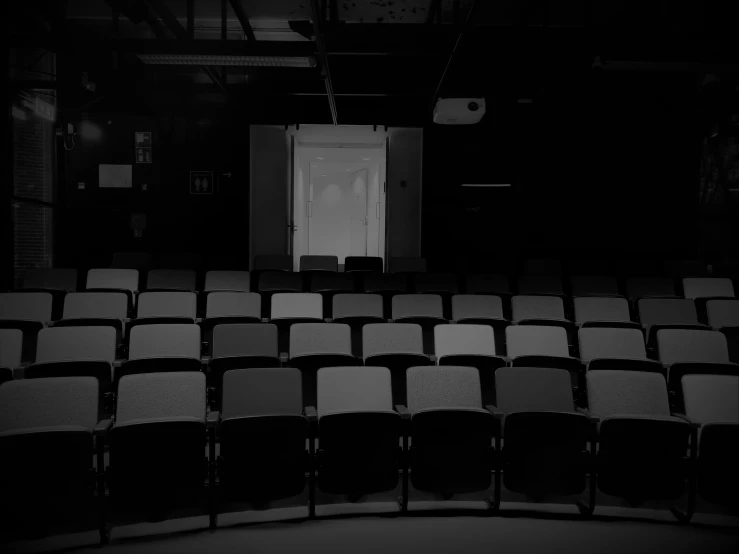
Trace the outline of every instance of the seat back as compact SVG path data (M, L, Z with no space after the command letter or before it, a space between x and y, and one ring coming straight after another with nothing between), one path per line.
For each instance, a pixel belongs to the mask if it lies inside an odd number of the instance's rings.
M181 292L170 291L166 292L143 292L138 296L137 318L158 317L185 317L195 319L197 308L197 298L194 292Z
M181 357L186 358L200 358L201 339L200 328L197 324L153 324L136 326L131 329L129 341L129 360L151 358Z
M651 277L633 277L626 280L626 288L627 296L632 299L654 297L668 297L676 295L675 283L671 278Z
M434 293L438 292L457 293L458 289L457 277L453 274L418 274L415 279L415 292L420 293L430 292Z
M391 257L388 262L388 273L425 273L427 269L427 263L425 259L420 257Z
M610 416L621 415L669 417L671 416L666 382L662 375L652 372L627 371L621 370L603 370L588 372L586 376L590 413L602 419Z
M14 368L20 366L23 342L23 332L19 329L0 329L0 367L9 368Z
M351 337L351 328L347 324L329 323L298 323L291 326L289 341L289 354L291 358L297 356L311 354L342 354L351 356L352 352Z
M727 278L711 278L687 277L682 280L684 294L685 298L691 299L711 297L735 297L733 284L731 280Z
M323 301L321 295L317 293L275 293L271 299L271 319L290 318L308 318L323 319Z
M303 288L302 280L300 274L283 271L268 270L260 274L258 284L258 289L260 292L265 291L274 291L287 290L297 292L301 292Z
M419 324L396 323L378 323L376 324L368 324L363 327L362 337L363 341L363 354L365 359L369 356L379 354L410 353L423 354L423 336L422 329Z
M512 297L511 301L512 315L513 321L518 321L526 319L565 319L564 306L562 299L555 296L534 296L520 295Z
M53 268L30 268L26 270L23 280L23 288L28 289L49 289L62 290L68 292L72 292L76 290L77 286L77 269Z
M346 256L344 263L344 272L360 271L383 272L384 268L383 259L380 257L364 257Z
M637 329L605 328L583 328L578 331L580 358L585 364L596 358L616 358L646 360L647 356L644 337L641 331Z
M592 321L602 321L627 322L631 321L628 302L625 298L591 297L578 297L574 299L575 321L577 325Z
M677 362L697 362L720 363L730 363L726 338L723 334L717 331L703 330L669 329L662 329L657 332L657 346L660 361L664 364L671 364Z
M638 301L638 308L640 320L643 325L694 325L699 323L696 308L694 302L688 299L644 298Z
M114 328L103 326L85 326L83 327L55 327L42 329L38 335L36 362L81 361L103 361L111 363L115 360L116 352L116 332Z
M619 294L618 287L618 283L616 278L611 276L571 276L571 292L572 296L615 296Z
M108 292L73 292L66 295L64 301L63 319L88 318L110 318L122 320L127 317L128 299L124 293Z
M168 289L192 291L196 291L196 271L187 269L158 269L156 270L150 270L147 275L147 289Z
M135 269L142 272L146 272L153 266L154 258L154 254L143 252L114 252L112 259L111 268L120 269Z
M511 292L510 281L508 277L504 275L492 274L473 274L466 277L466 292L469 294L500 294L498 293L508 294Z
M739 377L724 375L701 375L693 374L683 376L681 380L685 409L685 413L690 420L704 425L715 422L739 422Z
M46 292L11 292L7 293L0 293L0 320L27 320L40 322L44 323L50 321L52 317L52 304L53 298L51 294Z
M544 294L559 295L563 294L563 287L561 278L557 276L535 275L523 275L518 278L518 294L522 295L533 294Z
M566 331L563 327L514 325L506 328L506 335L507 355L511 358L526 355L534 355L564 357L569 357L569 351Z
M169 269L180 270L184 269L189 270L197 270L200 266L202 262L202 257L200 253L194 252L165 252L160 254L159 259L159 268L164 269Z
M457 321L462 319L481 318L489 318L504 319L502 299L498 296L477 294L457 294L452 297L452 314L453 320Z
M392 319L398 319L408 317L432 317L443 318L443 306L441 296L434 294L402 294L393 296L392 301Z
M504 367L495 371L496 408L504 414L520 412L540 412L544 411L559 412L575 412L575 407L573 397L570 374L567 370L550 368Z
M726 327L739 327L739 299L735 300L709 300L706 305L708 320L709 325L715 329Z
M393 412L393 406L391 384L391 375L388 368L365 366L363 367L342 367L320 368L317 373L317 413L319 418L325 415L339 413L374 412Z
M467 325L443 324L435 326L434 330L435 348L435 353L438 359L450 355L496 355L496 349L493 328L487 325Z
M225 371L223 378L223 398L221 412L222 419L254 416L277 415L302 415L303 410L302 391L302 379L300 370L293 368L254 368Z
M338 294L333 297L333 319L347 317L376 317L383 318L383 300L381 295L375 294Z
M219 317L261 317L261 297L258 293L240 292L214 291L207 295L206 317L210 318Z
M258 255L254 257L253 266L253 271L282 271L291 272L293 269L293 263L292 256L288 255Z
M300 257L300 266L299 264L300 271L323 271L338 272L338 257L330 255L305 255Z
M215 326L213 330L213 358L237 356L258 356L275 357L279 356L278 345L278 328L272 324L254 323L256 324L224 324Z
M128 290L132 292L138 291L139 273L137 269L131 269L97 268L88 270L86 285L86 289L90 290L97 289L113 289Z
M562 276L563 272L563 264L561 260L548 258L532 258L524 260L523 269L525 275L539 275Z
M229 291L250 292L250 275L248 271L207 271L205 278L204 291Z
M148 373L123 376L119 383L116 410L116 428L137 424L173 421L189 421L205 423L206 409L206 385L205 374L198 372L168 372L166 373Z
M482 408L482 401L479 374L477 368L452 366L420 366L408 368L406 375L408 408L412 415L422 410L440 408Z

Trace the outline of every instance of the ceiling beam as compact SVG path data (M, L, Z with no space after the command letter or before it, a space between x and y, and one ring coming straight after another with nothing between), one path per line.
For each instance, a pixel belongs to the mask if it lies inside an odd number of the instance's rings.
M242 29L244 33L250 41L257 41L252 27L247 14L243 7L242 3L238 0L230 0L231 6L235 14L241 25Z
M333 125L338 126L338 116L329 67L329 63L324 40L321 30L321 21L318 0L311 0L311 4L315 37L315 41L318 48L321 61L322 69L325 81L325 85L332 117Z

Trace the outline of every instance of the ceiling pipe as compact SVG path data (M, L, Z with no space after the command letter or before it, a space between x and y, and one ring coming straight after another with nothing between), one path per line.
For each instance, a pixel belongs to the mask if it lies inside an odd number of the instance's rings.
M320 29L321 23L318 0L311 0L311 5L313 17L313 24L316 44L318 48L321 61L322 69L324 76L325 85L332 117L333 125L338 126L338 117L334 93L329 69L328 56L326 51L324 39Z
M247 37L251 41L256 41L256 38L248 17L240 1L238 0L230 0L231 6L235 14L241 25L243 31Z

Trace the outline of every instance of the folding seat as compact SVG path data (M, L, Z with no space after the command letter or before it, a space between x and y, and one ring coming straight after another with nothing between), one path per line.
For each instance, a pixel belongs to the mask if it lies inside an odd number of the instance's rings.
M511 277L519 274L519 261L513 258L496 256L495 258L486 258L478 259L477 269L476 271L482 274L486 274L503 275L507 277Z
M683 375L692 374L706 374L739 375L739 364L732 364L729 359L728 347L725 336L719 332L711 330L671 329L662 329L657 332L656 342L659 360L667 370L669 391L675 393L679 392L680 382ZM678 395L675 406L682 407L681 399Z
M54 327L91 326L101 326L114 328L116 332L116 339L118 346L123 344L125 325L128 321L128 299L124 292L72 292L65 297L62 319L54 322Z
M500 419L483 407L479 376L475 368L454 366L437 367L433 366L410 367L407 371L408 410L411 416L410 423L412 442L409 454L411 483L416 490L441 494L445 499L457 494L486 491L491 487L495 452L499 449ZM498 504L492 495L486 499L489 508L497 509ZM405 494L406 507L409 499ZM492 446L495 437L496 449Z
M106 529L119 521L127 523L136 516L152 521L163 520L172 509L195 508L198 514L209 514L206 481L207 459L203 453L207 438L206 423L206 380L204 374L196 372L167 372L123 376L119 384L115 420L108 430L106 438L109 446L109 465L106 472L109 492ZM210 442L210 462L214 462L215 443Z
M619 296L618 282L616 278L611 276L583 276L575 275L570 278L571 294L574 297L601 296Z
M300 272L324 272L338 272L338 256L310 255L304 255L300 257L300 264L299 268Z
M93 290L111 292L123 292L128 297L128 308L130 314L135 304L135 295L139 289L139 274L138 270L132 269L113 269L98 268L90 269L87 274L86 290L90 291Z
M216 254L209 257L206 268L210 271L249 271L249 259L242 256L234 255L228 255Z
M629 299L635 302L642 298L677 298L677 294L674 281L670 278L656 277L634 277L626 279L626 292Z
M685 405L685 414L690 421L701 425L699 432L697 475L697 492L704 499L712 503L726 505L735 509L739 506L739 475L736 469L739 465L739 452L736 447L739 442L739 377L720 375L684 375L682 379L682 389Z
M468 294L457 294L452 297L452 321L462 324L485 325L491 326L497 331L502 331L509 325L509 321L505 316L505 309L502 298L496 295Z
M208 367L211 387L215 388L215 395L212 399L214 403L220 400L222 392L222 377L226 371L234 369L261 368L278 368L283 361L287 363L287 356L282 360L278 345L278 330L275 325L264 323L235 323L216 325L213 330L209 353Z
M567 264L570 276L597 276L614 275L614 267L611 259L607 258L587 258L571 260Z
M309 291L315 293L321 293L323 300L324 314L328 317L332 317L333 295L343 293L353 293L355 289L355 283L354 278L351 274L341 273L319 272L312 276Z
M403 469L403 497L399 502L399 509L402 509L407 491L407 470L404 461L404 449L408 443L404 425L409 415L406 406L397 406L393 410L393 395L390 370L385 367L337 367L319 369L317 377L317 436L319 448L316 453L317 487L323 493L349 495L350 501L364 495L395 490L399 480L399 469ZM398 447L403 436L403 448ZM315 511L315 507L311 506L311 516Z
M524 275L519 277L517 282L519 295L564 295L564 291L561 278L556 276Z
M589 327L582 327L578 333L580 359L587 367L587 371L606 369L645 371L650 371L659 373L666 377L666 372L659 362L648 358L642 330L627 328Z
M549 496L572 496L582 494L588 486L589 503L577 502L580 513L591 515L595 506L595 462L597 429L595 420L575 404L568 374L565 370L553 368L508 367L497 370L495 376L496 402L492 409L503 415L502 436L505 444L497 470L503 473L503 483L507 490L523 494L537 502Z
M565 369L570 372L573 387L581 390L581 376L583 372L580 360L570 356L566 330L562 327L554 326L524 325L510 325L506 330L507 357L511 360L511 365L515 367L536 367Z
M511 298L511 306L512 322L521 325L535 325L556 326L564 328L568 335L568 340L571 344L577 326L566 317L564 303L561 297L541 295L518 295Z
M406 294L410 290L407 276L403 274L394 274L368 273L364 275L362 290L366 293L381 295L383 298L384 312L390 315L392 308L392 297L397 294Z
M575 319L575 323L580 327L615 327L635 329L642 329L638 322L631 321L630 308L627 300L622 297L577 297L573 299Z
M419 257L390 257L388 263L388 273L395 274L410 274L425 273L427 269L426 259Z
M187 269L160 269L148 271L146 291L173 291L194 292L196 289L196 271Z
M421 326L424 336L424 351L429 354L433 353L433 327L447 322L444 312L442 299L439 295L431 294L417 294L413 295L395 295L392 299L391 322L417 324Z
M254 257L253 263L252 272L258 274L264 271L276 271L293 272L293 260L291 255L258 255Z
M697 427L671 413L666 382L662 376L651 372L605 370L588 372L586 376L590 415L599 418L598 487L602 493L626 499L631 505L636 506L648 500L676 501L685 493L685 479L693 479L693 471L686 455L690 446L690 459L695 460L697 452ZM687 510L683 511L674 505L672 512L680 521L689 522L694 510L694 487L690 484Z
M693 300L703 298L734 298L735 295L732 281L727 278L685 278L682 280L684 295L685 297Z
M88 529L90 521L96 521L95 484L102 485L102 472L96 475L93 464L94 438L105 426L98 424L98 383L93 377L61 377L47 379L17 380L3 384L0 388L0 487L4 493L0 516L2 517L5 539L19 539L38 538L39 534L77 532ZM102 468L103 443L97 439L98 468ZM104 486L99 486L97 493L98 501L104 496Z
M729 357L732 362L739 363L739 299L734 300L709 300L706 302L707 320L709 325L715 330L722 332L726 338L729 351Z
M322 367L338 367L362 365L362 358L355 357L352 352L351 331L349 325L337 323L297 323L291 326L289 336L289 365L300 370L302 374L303 390L303 399L307 405L314 406L316 399L315 378L317 370Z
M465 325L444 324L434 327L435 351L438 366L465 366L477 368L479 375L479 382L482 388L483 400L485 404L493 402L494 373L499 368L507 365L507 361L504 357L497 355L495 337L492 327L485 325Z
M681 279L687 277L708 277L708 272L707 265L703 262L699 260L673 260L664 260L664 272L666 276L675 279Z
M201 334L200 327L195 324L181 324L153 324L136 326L130 330L128 359L115 373L115 385L125 375L159 372L182 372L186 371L199 372L201 368Z
M204 343L211 343L214 326L222 324L251 323L260 323L262 319L262 299L259 293L222 291L212 291L207 296L205 317L200 323Z
M289 328L296 323L316 323L325 322L323 314L323 300L320 294L316 293L276 293L271 298L270 322L278 326L279 334L279 343L281 352L287 351L289 344Z
M315 425L316 417L314 405L304 413L300 370L292 368L253 368L227 371L224 375L223 397L220 412L210 412L208 419L212 429L215 423L220 449L217 466L218 476L218 505L214 505L214 515L234 501L247 501L261 508L271 501L300 495L305 490L305 474L312 471L313 440L309 441L311 425ZM305 450L308 443L310 451Z
M150 292L146 291L138 295L137 317L128 324L129 337L131 332L137 326L156 324L192 324L196 323L197 307L197 295L193 292L165 291Z
M488 294L508 296L512 295L509 278L507 276L498 274L468 274L465 278L465 292L472 295L483 294L490 295Z
M388 367L392 374L392 385L393 396L396 404L405 404L405 373L408 367L414 366L433 365L436 361L434 357L427 356L424 352L424 346L423 333L420 325L409 323L378 323L365 325L362 332L363 338L363 354L365 366Z
M14 370L21 367L21 362L23 342L23 332L19 329L0 329L0 384L13 379L14 375Z
M345 259L344 268L344 272L373 272L382 273L384 270L383 258L379 257L371 257L347 256Z
M333 297L332 316L332 322L350 325L352 340L352 350L355 356L362 357L362 329L366 324L375 323L384 323L388 322L384 315L383 297L377 294L337 294Z
M8 293L0 293L0 329L17 329L23 332L23 341L22 362L31 361L36 349L36 338L39 331L52 320L52 294L45 292L12 292Z
M691 299L667 298L644 298L638 301L638 311L640 322L646 333L648 349L654 349L656 334L660 329L709 329L706 325L699 323L696 307Z
M415 293L422 294L433 294L441 296L444 310L443 311L445 319L451 319L451 297L459 292L459 288L456 275L452 274L418 274L413 277L414 283L412 287Z
M47 292L51 294L53 298L52 307L52 319L59 319L63 307L64 299L66 294L77 290L77 283L78 275L76 269L51 268L28 268L25 273L21 289L24 291Z
M288 293L300 293L304 290L302 278L300 274L283 271L270 271L260 272L257 289L262 297L262 318L270 318L269 309L271 305L271 299L273 294Z
M111 268L120 269L133 269L138 270L140 274L144 274L154 267L154 254L143 252L117 252L113 254Z
M243 292L250 292L250 275L248 271L208 271L205 277L204 292L220 291Z
M624 279L636 277L649 278L655 278L663 276L663 267L657 255L653 255L646 258L636 259L620 259L614 260L613 267L613 273Z
M533 276L554 276L563 277L563 265L561 260L546 258L533 258L524 260L523 267L523 274Z
M160 254L158 265L160 269L185 270L197 270L200 268L202 261L202 257L199 253L193 252L166 252Z

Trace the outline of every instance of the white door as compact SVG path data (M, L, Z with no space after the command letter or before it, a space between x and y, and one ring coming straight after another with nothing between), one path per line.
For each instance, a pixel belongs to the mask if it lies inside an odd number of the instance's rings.
M351 185L350 224L351 225L350 242L350 256L367 256L367 219L368 173L368 169L363 169L352 174Z

